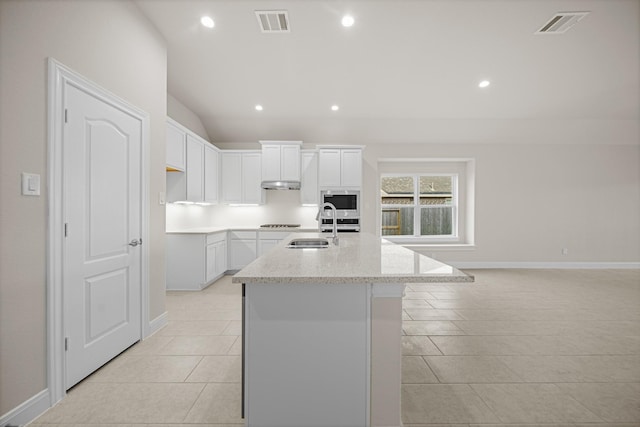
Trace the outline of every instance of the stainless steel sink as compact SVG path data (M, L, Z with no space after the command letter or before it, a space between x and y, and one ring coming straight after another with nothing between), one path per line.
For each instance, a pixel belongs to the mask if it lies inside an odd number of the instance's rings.
M297 238L299 239L294 239L290 241L287 247L288 248L304 249L305 248L325 248L329 247L329 243L327 239L321 238Z

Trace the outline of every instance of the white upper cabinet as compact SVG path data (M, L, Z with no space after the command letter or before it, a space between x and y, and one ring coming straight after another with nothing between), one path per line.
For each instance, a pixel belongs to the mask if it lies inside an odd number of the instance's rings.
M191 135L187 135L187 157L186 180L186 200L194 202L204 202L204 146L201 142L197 140Z
M360 187L362 184L362 149L341 149L341 186L346 187Z
M300 160L300 147L302 143L294 145L281 145L281 179L288 181L298 181L301 179Z
M281 161L280 156L281 154L280 145L268 145L262 144L262 151L263 160L262 169L262 180L267 181L277 181L281 180L281 170L280 172Z
M300 181L300 153L301 141L259 141L262 145L262 181Z
M262 156L260 152L247 152L242 154L242 203L249 204L262 204L264 201L264 191L261 186Z
M324 188L361 187L362 183L362 147L346 148L328 147L326 148L320 148L318 152L318 183L319 187Z
M173 161L167 157L167 202L217 203L219 198L219 150L208 142L172 120L167 121L167 156L171 152L175 154L176 159L179 152L177 148L180 138L184 138L183 149L183 164L180 169L177 161ZM169 149L170 144L174 148Z
M186 132L169 122L166 127L166 163L167 169L175 171L184 171L186 166Z
M233 204L262 204L264 192L261 187L262 155L261 151L245 150L234 151L230 150L221 151L222 191L222 199L224 203Z
M318 151L303 151L301 153L301 189L300 187L301 204L305 205L312 204L318 204Z
M219 154L218 150L208 144L204 146L204 200L206 203L217 204L219 200Z
M318 164L319 169L318 180L319 186L324 187L341 187L341 153L339 149L321 149L319 152Z

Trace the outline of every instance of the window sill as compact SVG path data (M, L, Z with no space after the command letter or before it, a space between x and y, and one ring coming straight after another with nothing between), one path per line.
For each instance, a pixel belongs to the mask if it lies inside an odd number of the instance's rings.
M413 239L391 239L384 237L387 240L395 244L414 250L426 249L436 251L472 251L476 249L476 245L474 244L461 243L457 242L433 241L421 241Z

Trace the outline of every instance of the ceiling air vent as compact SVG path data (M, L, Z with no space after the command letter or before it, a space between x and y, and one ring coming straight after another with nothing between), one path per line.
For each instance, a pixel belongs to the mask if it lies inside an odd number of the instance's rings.
M255 11L262 33L277 33L290 32L289 20L287 11Z
M552 17L549 21L538 30L534 34L560 34L564 33L591 12L559 12Z

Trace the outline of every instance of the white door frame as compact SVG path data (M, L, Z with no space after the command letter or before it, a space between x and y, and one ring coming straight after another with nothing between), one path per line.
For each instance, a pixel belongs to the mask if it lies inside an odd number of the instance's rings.
M140 335L143 340L150 334L149 317L149 232L149 188L148 169L149 147L149 115L145 112L99 86L53 59L48 57L47 143L48 147L48 217L47 248L47 382L51 407L65 396L65 359L63 319L63 275L63 213L62 159L64 108L65 103L63 89L66 84L72 84L102 101L115 107L140 120L142 132L141 173L142 178L141 237L144 243L141 247L141 296L140 300L141 328Z

